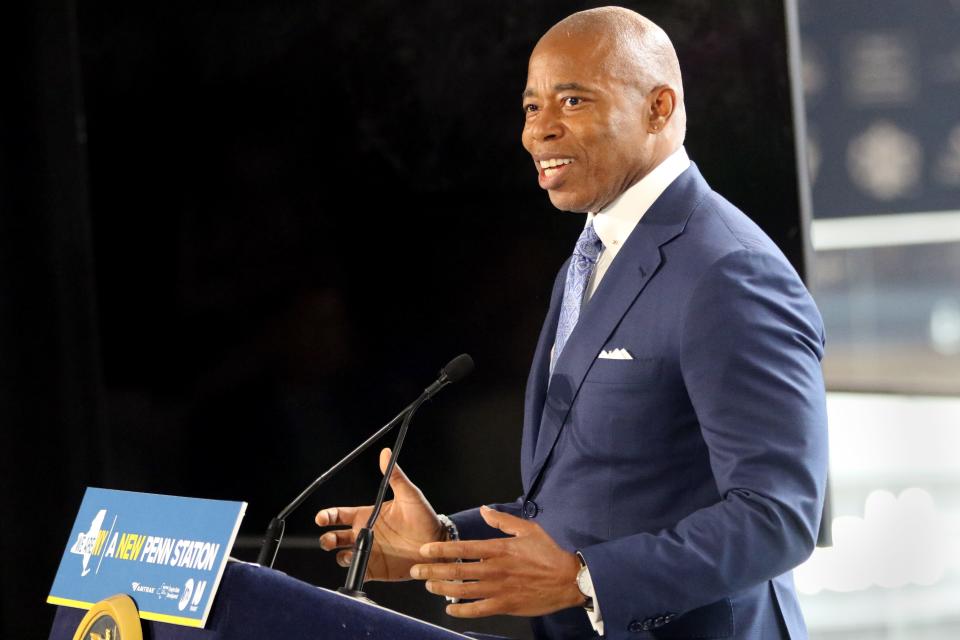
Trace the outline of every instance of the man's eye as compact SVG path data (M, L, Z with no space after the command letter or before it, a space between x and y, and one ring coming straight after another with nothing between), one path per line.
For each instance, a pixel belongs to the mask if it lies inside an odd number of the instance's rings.
M524 105L523 110L527 113L531 113L537 111L538 109L537 105L533 104L526 104L528 105Z
M566 106L577 106L582 103L582 98L570 96L572 97L567 97L563 99Z

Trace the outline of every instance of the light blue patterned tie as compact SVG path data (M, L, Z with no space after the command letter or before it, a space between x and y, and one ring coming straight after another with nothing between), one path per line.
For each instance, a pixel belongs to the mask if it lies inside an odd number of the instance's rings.
M604 247L591 222L583 231L577 241L567 273L563 298L550 368L551 374L560 355L578 320L585 292L598 257Z

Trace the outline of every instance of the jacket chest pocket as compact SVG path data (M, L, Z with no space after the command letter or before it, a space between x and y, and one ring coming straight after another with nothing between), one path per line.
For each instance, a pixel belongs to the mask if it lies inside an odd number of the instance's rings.
M624 360L597 358L584 379L584 383L613 384L646 385L652 386L656 384L662 374L663 364L663 358L635 358L631 360Z
M591 367L577 396L573 421L585 438L602 437L614 449L606 455L614 458L636 456L639 448L672 438L676 425L670 417L675 415L685 393L678 371L664 358L638 358L632 360L597 360Z

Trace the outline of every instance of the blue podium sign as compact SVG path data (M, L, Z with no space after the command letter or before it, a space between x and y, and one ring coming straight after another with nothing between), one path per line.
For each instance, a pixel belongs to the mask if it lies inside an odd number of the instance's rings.
M141 618L200 628L204 627L247 503L167 496L89 487L86 491L47 601L54 604L87 609L100 600L119 593L129 594L137 604Z

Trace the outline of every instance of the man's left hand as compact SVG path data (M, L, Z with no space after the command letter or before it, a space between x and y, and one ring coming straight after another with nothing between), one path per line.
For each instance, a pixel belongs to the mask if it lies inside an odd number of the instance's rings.
M437 560L477 560L477 562L440 562L413 565L410 573L413 578L425 580L427 590L435 594L473 600L469 603L447 605L446 612L453 617L472 618L501 614L523 616L543 615L563 609L583 605L584 597L576 586L576 579L580 564L575 554L562 550L538 524L484 506L479 510L487 524L506 533L512 537L488 540L429 543L421 546L420 555Z

